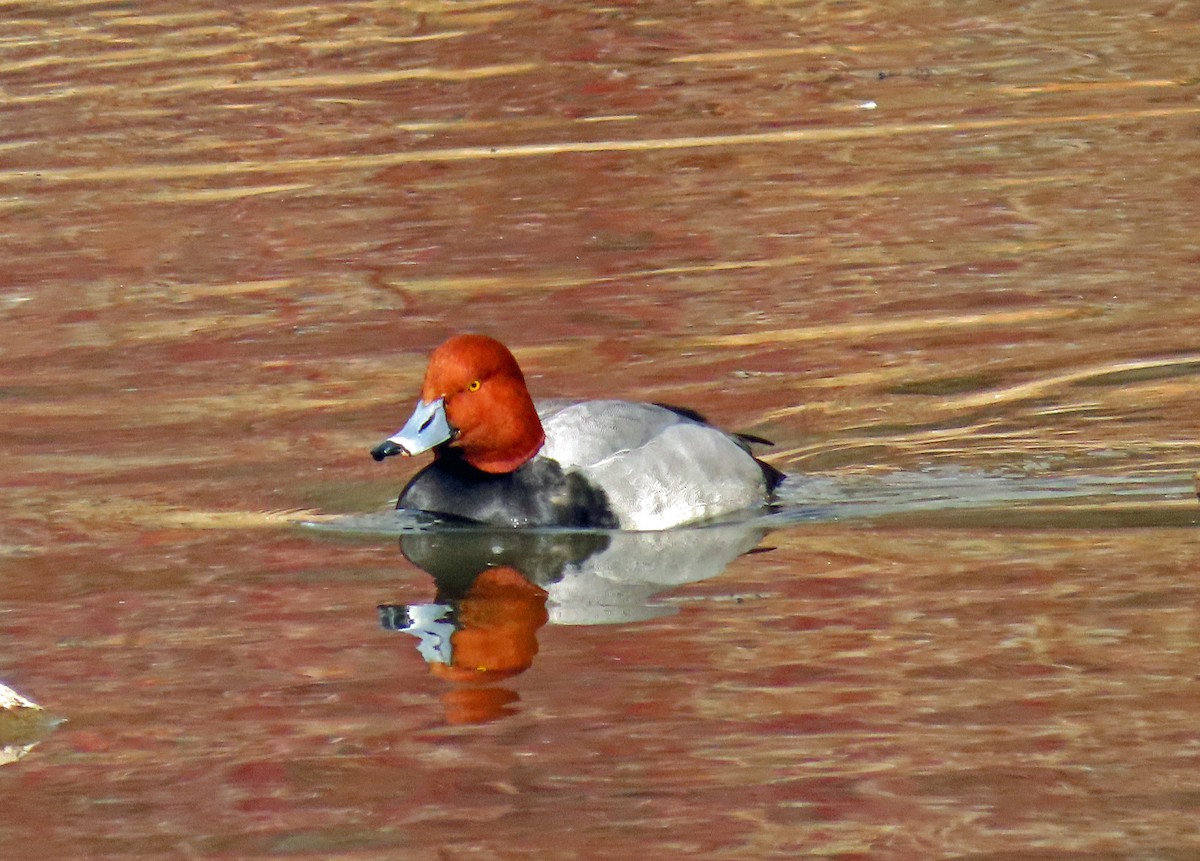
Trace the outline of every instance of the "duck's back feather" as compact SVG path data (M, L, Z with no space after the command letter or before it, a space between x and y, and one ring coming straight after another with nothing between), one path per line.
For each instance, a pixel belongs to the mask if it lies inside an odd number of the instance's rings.
M551 402L538 406L547 440L538 456L554 460L567 470L577 470L603 490L623 529L660 529L763 505L769 493L769 480L759 461L749 454L745 444L733 436L681 412L653 404L608 400L576 403Z

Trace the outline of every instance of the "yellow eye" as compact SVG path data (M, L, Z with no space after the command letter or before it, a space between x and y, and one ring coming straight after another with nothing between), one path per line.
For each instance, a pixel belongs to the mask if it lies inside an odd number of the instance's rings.
M471 392L474 392L479 390L481 386L480 380L474 380L468 385L467 390Z

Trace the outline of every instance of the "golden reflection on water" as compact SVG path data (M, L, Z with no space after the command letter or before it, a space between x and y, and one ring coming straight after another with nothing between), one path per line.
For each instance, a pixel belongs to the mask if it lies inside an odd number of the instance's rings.
M753 3L542 6L504 2L364 2L183 9L165 0L147 5L5 3L0 36L0 239L6 248L0 312L5 495L0 523L0 678L69 720L0 774L0 827L13 845L36 845L42 857L432 853L891 858L1191 858L1197 856L1195 504L1189 489L1200 460L1195 219L1197 31L1187 4L897 5ZM466 713L479 704L430 677L411 649L374 628L377 603L430 601L430 581L400 560L393 543L338 543L288 529L299 515L382 509L405 477L371 463L365 449L408 408L430 347L458 329L485 330L512 344L538 396L620 396L693 405L725 425L775 439L774 463L835 487L945 495L946 505L780 531L721 576L667 592L681 613L625 627L542 627L537 663L487 701L508 716L485 726L446 728L444 702ZM972 480L995 475L1097 489L1087 495L952 508Z

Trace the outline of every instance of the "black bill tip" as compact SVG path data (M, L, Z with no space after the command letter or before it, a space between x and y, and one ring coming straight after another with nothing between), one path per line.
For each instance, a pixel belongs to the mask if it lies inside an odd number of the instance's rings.
M413 620L407 605L378 605L380 625L384 630L402 631L413 625Z
M370 451L374 460L378 462L383 460L388 457L405 453L405 449L399 445L390 440L386 440Z

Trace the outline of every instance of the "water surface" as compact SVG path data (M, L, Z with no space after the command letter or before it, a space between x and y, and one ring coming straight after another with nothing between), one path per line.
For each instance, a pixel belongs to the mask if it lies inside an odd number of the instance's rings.
M1200 851L1196 469L1200 467L1195 216L1200 32L1189 4L759 4L540 5L504 2L197 5L9 4L0 29L1 401L0 680L65 719L0 768L0 841L30 857L610 858L1193 859ZM725 426L775 439L771 462L795 475L783 526L703 570L681 562L633 587L610 571L598 580L491 583L492 630L522 644L505 676L470 685L435 673L411 637L380 627L378 605L438 604L439 582L403 557L398 536L334 536L297 522L385 511L415 464L373 464L366 450L408 413L429 350L457 330L485 330L512 345L538 397L618 396L691 405Z

